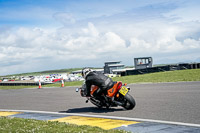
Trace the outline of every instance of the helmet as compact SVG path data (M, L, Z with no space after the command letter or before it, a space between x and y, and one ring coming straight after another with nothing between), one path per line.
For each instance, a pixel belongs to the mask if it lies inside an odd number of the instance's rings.
M85 77L91 72L93 71L89 68L83 68L82 70L82 74L83 78L87 78Z

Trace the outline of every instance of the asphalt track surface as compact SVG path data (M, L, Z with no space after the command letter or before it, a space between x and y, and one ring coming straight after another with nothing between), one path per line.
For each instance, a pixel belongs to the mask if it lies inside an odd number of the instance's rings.
M127 85L131 88L130 94L135 98L136 102L136 107L132 110L124 110L123 108L119 107L112 108L108 110L106 109L99 109L90 103L85 103L85 98L81 97L80 94L75 92L75 87L53 88L44 88L40 89L36 88L29 89L9 90L0 90L0 109L26 110L49 111L53 112L68 113L75 113L96 115L113 116L133 118L149 119L166 121L179 122L187 123L200 124L200 82L179 82L177 83L164 83L136 84L131 84Z

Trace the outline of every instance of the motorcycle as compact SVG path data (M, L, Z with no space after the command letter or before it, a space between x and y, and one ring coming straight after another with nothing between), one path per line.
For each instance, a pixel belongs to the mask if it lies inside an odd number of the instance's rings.
M115 82L113 87L107 90L107 94L104 94L104 93L98 98L94 97L93 94L97 89L98 91L98 86L92 85L90 91L90 93L91 97L86 97L86 85L84 84L83 83L82 87L76 89L76 92L79 92L80 90L80 95L87 98L86 102L87 104L89 100L92 104L93 104L99 108L101 108L106 107L107 109L111 107L114 107L121 106L127 110L130 110L134 108L136 104L134 98L128 93L130 90L130 88L125 86L128 84L122 84L122 82L120 81L116 81L118 82Z

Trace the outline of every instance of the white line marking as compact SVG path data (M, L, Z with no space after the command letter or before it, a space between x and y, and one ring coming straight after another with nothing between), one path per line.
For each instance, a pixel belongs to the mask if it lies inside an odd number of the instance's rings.
M135 121L148 122L152 122L165 124L169 124L178 125L185 126L200 127L200 124L185 123L179 122L166 121L158 120L147 119L135 118L120 117L112 116L95 115L82 114L74 113L63 113L55 112L41 111L25 110L14 110L4 109L0 109L0 111L5 111L18 112L22 112L29 113L27 112L33 113L37 113L50 114L63 115L78 116L93 117L104 118L113 119L128 120Z

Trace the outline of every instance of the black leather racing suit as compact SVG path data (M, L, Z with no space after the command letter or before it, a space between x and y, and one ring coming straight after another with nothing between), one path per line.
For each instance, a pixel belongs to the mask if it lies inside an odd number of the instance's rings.
M96 98L99 95L103 94L101 93L106 93L107 89L111 88L112 86L113 88L114 83L111 78L108 77L101 73L98 73L94 71L90 72L86 77L86 83L85 81L86 85L87 92L86 96L90 96L90 91L91 85L95 85L99 87L99 89L93 94Z

